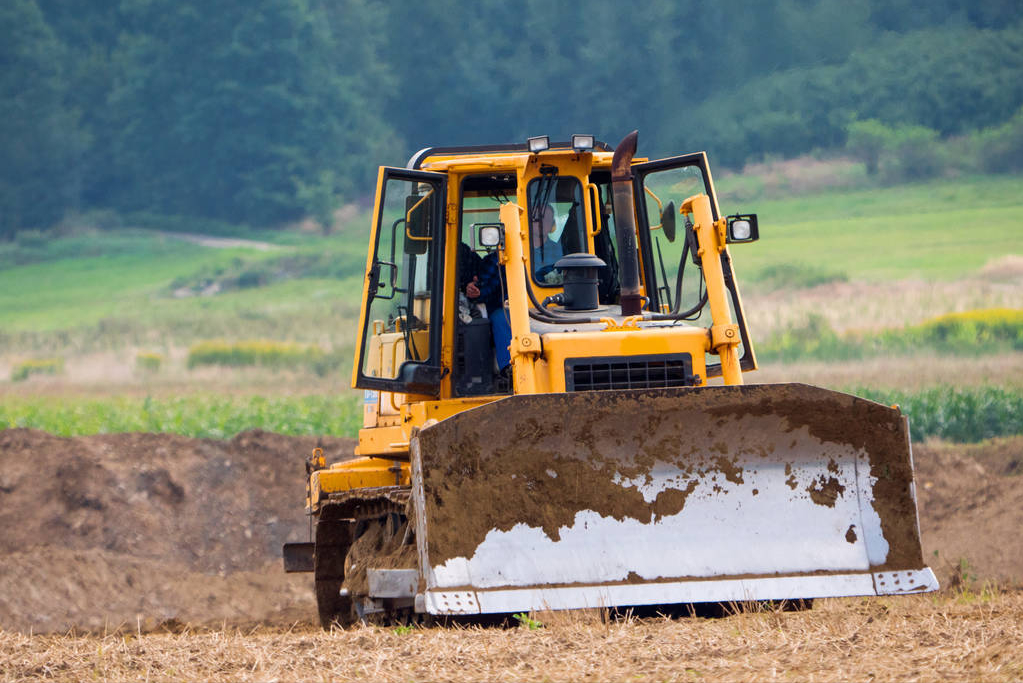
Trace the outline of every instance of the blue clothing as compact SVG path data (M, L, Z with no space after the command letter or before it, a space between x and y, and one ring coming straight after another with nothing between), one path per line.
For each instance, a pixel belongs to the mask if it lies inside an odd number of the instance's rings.
M497 362L500 369L503 369L510 364L510 354L509 347L512 336L508 315L506 310L502 306L491 314L488 313L491 324Z
M533 269L535 277L539 280L543 280L544 277L553 270L555 263L563 257L563 250L560 242L556 242L546 238L543 244L542 255L540 246L534 247L532 251Z

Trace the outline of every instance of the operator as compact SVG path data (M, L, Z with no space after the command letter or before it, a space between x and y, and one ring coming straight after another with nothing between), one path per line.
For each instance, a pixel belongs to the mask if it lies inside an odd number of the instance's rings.
M533 271L535 278L541 282L548 282L550 278L546 277L553 272L554 265L563 255L563 250L560 241L553 240L551 236L558 227L558 223L555 219L555 212L552 205L548 204L543 207L541 220L531 220L531 239ZM560 284L560 279L556 282L549 282L549 284Z
M510 353L508 348L511 341L510 323L504 305L502 274L497 250L489 253L478 262L476 276L466 285L465 292L471 304L484 304L492 330L498 367L501 373L506 373L510 363Z

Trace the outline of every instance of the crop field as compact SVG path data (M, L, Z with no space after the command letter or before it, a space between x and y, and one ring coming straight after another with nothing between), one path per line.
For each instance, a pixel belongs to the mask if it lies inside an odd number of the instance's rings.
M1023 676L1023 486L1023 176L969 176L880 189L817 187L801 175L782 187L771 168L752 178L718 178L725 212L759 212L761 241L731 249L761 368L746 382L806 382L900 406L910 417L924 553L944 588L937 594L895 598L818 600L810 611L791 612L760 604L727 605L720 616L609 615L602 612L525 614L502 625L362 626L325 633L317 627L309 575L285 575L280 568L280 544L309 538L304 510L305 458L317 446L332 460L350 456L362 417L362 394L349 388L367 230L365 211L327 236L295 229L242 241L131 230L73 230L53 240L27 234L0 246L0 540L0 680L794 680L1020 680Z

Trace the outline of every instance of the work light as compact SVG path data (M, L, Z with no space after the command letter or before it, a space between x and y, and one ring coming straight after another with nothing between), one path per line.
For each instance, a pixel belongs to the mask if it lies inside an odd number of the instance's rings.
M594 146L594 136L590 135L574 134L572 137L572 146L575 151L591 151Z
M538 136L527 138L527 147L530 153L534 153L535 154L547 150L550 146L549 136L546 135L542 136Z

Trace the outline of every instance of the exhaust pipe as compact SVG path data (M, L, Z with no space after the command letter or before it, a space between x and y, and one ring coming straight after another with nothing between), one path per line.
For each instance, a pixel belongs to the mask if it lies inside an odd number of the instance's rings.
M620 296L622 315L629 316L642 314L643 298L640 293L639 265L634 216L635 209L631 168L631 163L637 147L638 131L634 130L623 138L615 150L612 162L612 189L619 262Z

